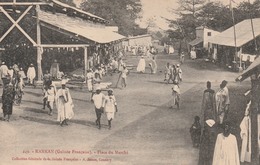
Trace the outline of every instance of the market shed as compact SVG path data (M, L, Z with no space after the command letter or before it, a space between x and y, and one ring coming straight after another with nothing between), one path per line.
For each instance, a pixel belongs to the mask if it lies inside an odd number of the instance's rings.
M41 80L42 76L42 55L45 49L50 48L84 48L84 57L85 73L88 68L87 58L88 60L88 47L91 46L110 44L115 44L122 41L125 37L105 27L108 21L104 19L87 12L60 2L56 0L29 0L27 1L13 0L0 1L0 12L2 16L5 16L6 22L11 22L11 26L3 28L5 30L0 32L0 47L10 48L10 43L17 47L21 46L25 46L31 49L36 48L37 50L37 65L38 73L37 71L38 80ZM47 31L53 31L69 37L71 42L63 41L62 39L58 40L51 40L43 34L43 28L50 29ZM18 43L20 39L9 42L8 37L11 34L16 34L18 29L18 34L22 34L27 43ZM24 22L30 20L30 26L28 22ZM16 17L17 13L21 16Z
M216 61L218 61L226 66L232 66L236 71L237 69L235 68L238 68L238 63L240 68L244 69L247 67L244 67L244 63L250 56L250 62L251 62L255 59L257 51L256 53L255 48L259 47L260 27L260 18L256 18L252 19L247 19L238 23L237 24L218 34L208 40L209 43L213 44L214 53L212 54L212 58Z
M252 41L254 38L252 33L251 20L249 19L247 19L235 25L236 33L236 45L235 42L234 28L233 26L209 39L209 42L214 44L227 46L234 47L241 47L250 41ZM259 18L252 19L252 20L254 28L255 37L260 36L260 18Z

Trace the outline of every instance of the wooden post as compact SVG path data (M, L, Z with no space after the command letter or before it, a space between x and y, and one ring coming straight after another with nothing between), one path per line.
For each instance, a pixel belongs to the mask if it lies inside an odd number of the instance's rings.
M84 65L85 63L84 68L84 72L85 82L87 82L87 77L86 76L88 68L88 64L87 55L87 47L84 47Z
M251 83L252 87L251 92L252 90L252 95L251 102L252 100L251 107L251 144L252 154L251 156L252 160L252 164L259 164L259 156L258 135L258 115L260 92L260 79L256 77L258 76L257 75L253 75L252 77L251 75Z
M41 45L41 37L40 24L39 17L38 13L40 9L40 6L38 5L36 5L36 13L37 21L36 19L37 25L37 67L38 71L37 69L38 76L37 74L38 77L37 78L39 82L42 78L42 65L41 67L42 55L43 51Z

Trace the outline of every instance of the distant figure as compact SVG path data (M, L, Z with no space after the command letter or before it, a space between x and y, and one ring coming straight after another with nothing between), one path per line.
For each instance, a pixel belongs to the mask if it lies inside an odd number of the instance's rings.
M126 88L127 84L127 77L129 73L129 70L125 67L127 66L123 66L123 69L121 73L121 79L122 77L121 82L121 84L122 88Z
M59 70L59 64L56 59L55 59L52 65L51 64L50 73L53 79L57 79L58 78Z
M183 51L180 55L180 63L183 64L184 62L184 60L185 56Z
M176 67L175 72L174 79L176 83L180 83L181 80L182 82L182 69L180 68L180 64L177 64Z
M4 116L4 120L9 121L11 114L12 116L13 106L13 102L15 94L15 91L13 86L10 80L10 78L8 78L3 82L5 83L4 86L2 98L2 107Z
M110 130L111 128L111 123L114 118L115 112L119 111L118 110L117 107L117 103L112 89L110 89L108 90L108 94L109 95L105 96L103 104L104 109L107 116L108 124Z
M48 84L46 83L48 83L52 80L52 76L47 69L43 77L43 84L44 86Z
M5 63L6 62L2 62L2 64L0 68L0 74L2 81L3 85L6 84L5 82L7 78L8 74L8 70L9 70Z
M36 72L33 64L30 64L29 69L28 67L27 74L28 80L30 85L33 85L35 77L36 77Z
M118 72L118 62L115 57L114 60L113 58L111 64L112 68L112 72L115 73L117 70Z
M168 81L170 78L171 72L171 68L170 63L167 63L165 67L164 75L165 75L164 81L168 82Z
M178 84L174 83L172 89L172 99L170 108L173 108L176 104L178 111L180 109L180 105L179 107L180 101L180 88Z
M155 58L156 57L152 57L151 66L151 73L154 74L157 72L157 64Z
M169 54L173 54L174 53L174 49L173 46L169 45Z
M199 147L200 143L201 129L200 120L199 116L195 116L194 118L194 122L191 127L190 129L190 133L193 145L193 147Z
M145 71L145 64L146 66L144 56L141 56L141 60L140 58L138 65L137 66L137 72L144 73Z
M87 85L89 93L90 92L92 92L93 88L93 84L94 74L90 68L88 71L87 69L87 76L86 74L87 81Z
M47 96L47 106L49 109L49 113L47 113L51 116L52 116L54 105L54 103L57 91L56 92L56 88L54 84L50 83L50 85L48 87L47 92L46 90Z
M247 56L247 60L245 62L245 69L247 69L251 64L250 60L250 56Z
M238 151L237 140L235 136L230 133L230 127L229 123L225 123L224 126L224 132L219 134L218 134L215 146L213 160L213 164L211 165L240 165L240 163Z
M68 88L66 88L66 81L64 80L62 80L61 85L62 83L62 88L57 91L57 96L56 94L57 100L57 104L56 104L58 112L57 121L61 122L60 123L60 126L67 125L69 124L66 122L74 116L73 107L74 107L73 102L71 97L70 92Z
M24 68L20 68L19 74L22 79L24 80L26 77L25 73L23 69Z
M190 56L192 60L196 59L197 57L195 48L193 47L190 53Z

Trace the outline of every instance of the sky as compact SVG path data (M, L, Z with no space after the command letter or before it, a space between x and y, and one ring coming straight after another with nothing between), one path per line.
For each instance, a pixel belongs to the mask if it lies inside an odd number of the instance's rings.
M144 20L151 19L151 18L156 21L157 26L160 28L164 30L168 29L168 25L166 21L162 17L170 19L172 19L176 18L176 14L175 16L171 11L177 8L178 8L178 0L141 0L143 9L143 19L139 24L144 27L147 26L147 21ZM210 0L213 1L219 1L226 5L228 5L230 1L231 0ZM232 0L237 4L238 4L243 1L249 1L247 0ZM254 1L252 0L251 0L252 2Z
M174 9L178 8L178 4L177 1L179 0L141 0L143 10L141 14L143 18L141 19L143 20L138 20L138 25L139 23L141 27L147 27L147 20L152 19L160 29L166 30L168 29L168 25L164 18L173 19L177 18L176 17L171 11ZM227 5L229 4L230 0L209 0L212 1L219 1ZM247 0L232 0L237 4L233 4L235 5L238 4L243 1L249 1ZM74 2L78 5L83 0L74 0ZM253 2L253 0L250 1Z

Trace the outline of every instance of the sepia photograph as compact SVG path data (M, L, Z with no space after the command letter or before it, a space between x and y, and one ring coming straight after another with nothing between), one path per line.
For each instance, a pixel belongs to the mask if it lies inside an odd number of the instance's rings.
M0 0L0 131L0 165L260 165L260 0Z

